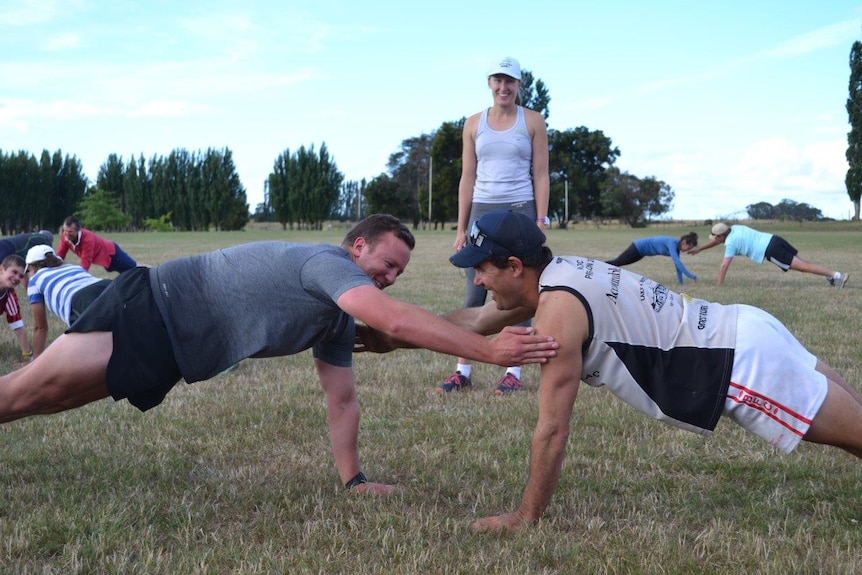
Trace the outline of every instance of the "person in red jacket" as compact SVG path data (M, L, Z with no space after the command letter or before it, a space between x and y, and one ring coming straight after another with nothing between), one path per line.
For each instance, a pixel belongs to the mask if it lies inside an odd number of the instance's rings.
M138 266L137 262L122 250L117 243L101 237L91 231L81 227L80 220L74 216L69 216L64 220L61 237L55 254L65 260L66 253L70 250L80 258L80 266L86 270L94 263L103 267L109 272L116 272L120 273L134 268Z

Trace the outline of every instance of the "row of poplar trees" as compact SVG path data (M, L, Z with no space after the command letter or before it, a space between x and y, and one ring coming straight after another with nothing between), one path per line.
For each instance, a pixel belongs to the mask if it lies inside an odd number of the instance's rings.
M0 151L0 203L3 207L0 222L3 235L46 229L56 231L68 215L86 213L85 205L93 206L93 200L108 204L116 216L95 223L84 217L84 224L95 229L105 229L105 221L112 230L143 230L148 220L169 220L174 230L238 230L245 226L249 218L246 194L235 168L230 150L209 149L205 152L189 152L180 148L165 156L155 156L147 162L142 155L126 162L113 153L100 168L95 186L90 186L77 157L43 151L39 159L23 150L13 154Z
M845 183L848 194L854 206L854 220L860 220L860 198L862 198L862 42L857 41L852 44L849 61L850 69L849 94L846 105L850 127L847 138L849 144L845 155L849 166L845 179Z

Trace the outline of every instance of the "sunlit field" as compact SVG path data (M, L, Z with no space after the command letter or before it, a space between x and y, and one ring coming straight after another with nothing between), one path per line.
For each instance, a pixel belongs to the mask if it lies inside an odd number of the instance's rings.
M470 534L469 523L479 517L514 509L525 482L529 441L537 414L538 367L524 367L525 389L511 397L495 398L492 387L502 367L474 365L474 390L440 397L433 389L453 368L455 359L422 350L404 350L385 355L358 354L354 361L362 413L360 444L363 467L370 480L399 484L401 492L387 498L348 494L340 483L330 451L324 400L309 352L288 358L243 361L238 370L195 385L179 384L158 408L142 414L127 403L107 400L70 412L0 425L0 574L442 574L465 573L541 574L710 573L862 573L862 462L834 448L805 444L788 457L730 423L721 422L712 438L696 436L647 419L602 390L581 386L560 485L544 519L532 529L510 536ZM831 289L823 278L735 258L723 287L715 285L722 247L682 259L700 279L682 290L698 298L758 305L781 319L802 342L860 389L862 383L862 223L763 224L756 227L783 235L807 259L852 274L845 290ZM417 245L409 268L388 293L440 313L459 307L463 293L463 275L448 263L454 231L417 231ZM234 233L112 234L138 262L151 263L259 239L340 243L345 225L320 232L288 232L272 225ZM664 225L637 230L616 226L579 226L548 232L553 252L611 259L642 235L679 235L694 230L705 243L709 227ZM678 289L671 259L653 256L628 268ZM12 371L21 355L10 330L0 335L0 370ZM51 315L52 339L61 333L61 322ZM33 326L24 302L28 330Z

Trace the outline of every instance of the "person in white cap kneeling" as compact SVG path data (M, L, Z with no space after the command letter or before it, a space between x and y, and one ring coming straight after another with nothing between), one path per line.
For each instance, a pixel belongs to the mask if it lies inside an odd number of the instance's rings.
M26 270L29 279L27 291L34 322L33 335L33 357L40 355L47 345L48 325L46 308L63 320L66 325L70 326L110 283L110 279L99 279L78 265L66 263L56 255L52 247L48 245L37 245L28 250L26 258Z

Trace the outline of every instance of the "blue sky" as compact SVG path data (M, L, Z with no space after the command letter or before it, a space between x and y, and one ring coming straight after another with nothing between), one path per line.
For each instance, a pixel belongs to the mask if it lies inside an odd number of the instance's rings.
M385 170L387 160L404 139L433 131L442 123L469 115L491 104L485 76L490 60L507 54L546 83L551 96L549 126L557 131L582 126L604 132L620 150L619 168L640 177L653 176L668 183L676 193L673 217L701 219L743 215L746 204L790 198L820 208L826 216L847 220L853 209L844 186L850 46L862 38L862 3L850 1L637 1L415 2L303 0L262 1L0 0L0 149L7 153L23 149L38 156L43 149L77 156L92 182L110 152L124 157L166 155L174 149L230 148L252 208L263 199L263 185L278 154L324 143L347 180L371 179Z

